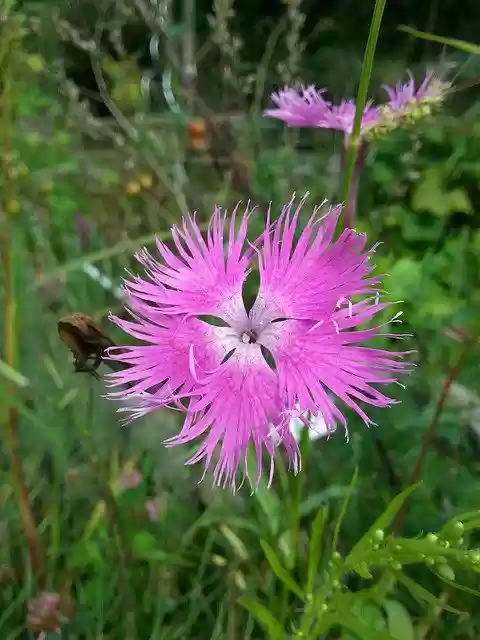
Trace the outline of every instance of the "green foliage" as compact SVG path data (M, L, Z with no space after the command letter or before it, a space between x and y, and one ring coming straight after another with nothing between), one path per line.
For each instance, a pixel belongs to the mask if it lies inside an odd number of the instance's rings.
M148 98L161 93L160 81L153 76L149 97L142 86L145 62L141 55L122 57L111 43L95 50L117 118L100 119L92 106L104 101L96 84L87 96L69 83L56 59L60 44L52 39L51 2L45 18L43 6L28 6L28 15L43 15L43 22L19 38L11 72L12 122L8 121L2 94L0 145L12 175L0 174L2 195L11 189L0 216L9 213L7 238L11 248L16 363L0 358L0 424L5 425L12 406L19 411L20 451L39 537L46 556L45 575L38 581L30 563L6 434L0 438L0 638L22 637L32 633L25 606L44 589L72 595L76 608L61 630L68 637L123 639L317 638L418 640L434 633L439 638L479 637L477 586L479 572L478 349L475 341L480 332L480 233L478 229L480 133L477 106L457 114L453 109L408 130L398 130L371 144L360 182L357 228L368 231L370 243L380 240L377 269L390 275L385 282L391 301L403 300L405 345L418 365L406 388L388 391L402 402L390 410L372 410L379 427L368 430L349 414L350 444L337 433L328 441L301 439L304 471L295 478L279 458L272 488L263 479L253 496L246 486L234 496L209 486L209 476L198 486L199 469L184 466L188 451L164 448L161 442L180 429L175 412L157 412L132 427L120 426L114 405L103 398L103 383L73 373L69 355L57 336L56 321L63 314L80 309L103 321L109 310L122 310L115 289L136 250L165 236L186 206L208 212L213 203L227 204L251 197L281 203L309 188L315 203L338 193L339 177L332 168L339 142L326 132L286 131L260 117L257 107L234 127L218 160L225 173L214 169L205 154L187 148L190 107L174 68L172 83L179 112L152 115ZM450 389L423 467L422 482L407 489L423 438L436 414L443 381L465 340L471 347L458 380ZM317 52L305 63L343 83L353 59L342 42L339 49ZM87 23L96 21L98 7L83 13L80 3L72 5L76 57L92 62L84 47L91 42ZM138 17L115 14L109 37L124 29L136 48ZM249 168L248 194L233 180L228 153ZM332 9L332 21L314 26L323 37L341 32L342 3ZM215 68L208 65L207 95L217 94L221 69L215 54ZM188 33L175 22L166 29L174 48ZM269 86L278 80L271 65L256 76ZM8 58L13 29L6 40L4 23L0 63ZM404 528L396 529L395 516L404 503L408 506ZM358 5L348 22L356 33L364 8ZM0 309L7 309L6 283L1 265ZM260 42L249 18L244 40ZM139 37L143 47L152 35L142 22ZM252 221L254 235L265 223L260 215ZM0 331L5 336L7 314L1 314ZM73 213L78 211L85 226L80 231ZM256 86L255 92L265 100L266 87ZM355 59L362 54L367 23ZM18 25L27 28L25 16L17 15ZM105 329L116 339L114 328L105 323Z

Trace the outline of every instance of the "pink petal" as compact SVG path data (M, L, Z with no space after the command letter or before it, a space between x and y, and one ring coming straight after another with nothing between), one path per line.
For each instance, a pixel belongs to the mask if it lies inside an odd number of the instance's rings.
M319 122L323 120L328 109L329 103L324 100L322 95L323 90L318 91L312 85L299 91L291 88L286 88L276 93L272 94L272 100L278 107L274 109L269 109L264 112L265 116L283 120L288 126L295 127L313 127L317 126Z
M219 457L214 469L214 484L236 487L236 470L245 461L249 444L253 444L257 459L257 485L262 474L262 452L264 447L273 464L276 441L271 435L272 423L294 466L298 469L298 447L288 428L288 422L281 417L282 402L279 393L276 375L265 363L259 345L249 344L238 347L233 356L219 368L203 379L197 398L192 396L184 425L180 433L168 441L169 446L187 443L203 436L203 443L188 463L193 464L203 459L206 472L213 459L215 450L219 447Z
M232 213L229 234L226 230L226 213L217 208L214 213L205 239L201 234L194 217L186 216L183 221L182 228L173 227L172 232L176 254L162 242L156 241L161 260L157 261L144 250L136 256L145 268L149 280L136 277L125 284L126 291L132 296L154 305L165 314L183 314L215 315L233 323L247 318L242 299L242 285L248 273L247 269L250 251L244 252L249 213L247 210L240 219L239 231L235 231L237 207Z
M330 209L323 219L319 219L316 209L295 243L294 238L301 209L305 199L294 210L292 201L285 209L277 222L273 233L265 237L263 247L259 254L260 288L258 296L250 315L255 323L263 323L283 317L313 320L321 320L330 316L336 308L339 300L357 295L372 293L379 284L379 277L369 277L374 267L369 261L370 252L365 249L366 237L351 230L344 231L339 239L332 244L333 233L341 208Z
M346 428L346 420L328 393L334 394L359 415L368 424L372 423L358 402L384 407L396 402L382 393L373 385L393 383L400 373L408 373L408 366L398 360L403 354L352 345L363 342L362 332L341 331L342 317L334 313L330 322L326 322L311 332L312 323L290 320L273 324L270 330L262 333L261 342L273 355L277 369L281 395L285 397L287 405L294 406L297 402L303 411L309 411L313 414L321 413L329 430L334 430L338 421ZM378 335L378 329L372 329L373 333Z
M137 417L172 403L174 398L178 401L192 392L197 386L196 371L201 376L203 371L209 371L219 366L229 349L229 329L210 325L195 318L179 316L165 316L141 302L131 301L137 312L134 322L112 317L112 321L131 336L141 339L150 344L109 349L109 358L126 364L127 368L106 376L108 387L121 387L120 391L109 393L110 398L124 401L124 410ZM193 348L196 369L192 371L191 353Z

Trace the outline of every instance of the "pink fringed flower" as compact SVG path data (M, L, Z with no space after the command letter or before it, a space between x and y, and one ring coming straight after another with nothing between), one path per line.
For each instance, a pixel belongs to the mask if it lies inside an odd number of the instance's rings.
M327 128L343 131L348 135L352 132L355 114L355 102L347 99L336 105L326 101L323 97L324 89L317 91L313 85L298 92L291 88L286 88L271 96L278 108L265 110L264 115L281 120L291 127ZM440 81L433 72L429 72L420 86L416 88L414 78L405 84L399 83L394 87L384 86L390 100L386 104L378 106L369 102L365 107L361 124L361 134L373 133L376 128L383 133L398 125L406 114L415 117L422 117L429 113L428 106L442 100L448 85Z
M356 106L352 100L343 101L339 104L330 106L324 115L322 120L317 123L316 127L333 129L343 131L347 134L351 134L354 122ZM380 117L380 108L373 106L370 101L365 107L362 118L361 125L361 129L377 124Z
M446 90L449 85L440 81L434 74L433 71L429 71L420 86L416 87L414 78L411 75L409 82L405 84L398 82L394 88L387 85L382 85L388 96L389 100L386 106L394 113L398 114L410 107L418 105L427 102L435 102L442 99Z
M257 483L261 475L263 449L271 459L270 478L273 472L273 461L278 445L286 451L295 472L300 468L299 449L290 429L291 418L321 414L329 433L340 423L346 430L348 422L333 399L334 395L370 425L371 421L359 403L385 407L395 403L375 386L393 382L409 368L401 361L403 353L374 349L366 344L382 332L382 325L359 329L389 304L378 301L379 278L374 276L366 236L347 229L334 243L333 234L341 207L331 208L322 219L317 207L303 229L299 228L299 214L305 198L295 208L293 198L272 225L269 213L265 231L253 244L247 243L248 209L240 216L236 207L227 226L227 213L217 208L204 238L193 216L186 216L181 227L171 229L175 251L157 240L159 259L154 259L145 249L136 256L145 269L144 277L134 276L124 284L133 320L111 318L123 331L147 344L110 350L110 357L124 364L124 370L109 375L109 385L122 387L108 397L122 400L132 419L168 405L185 413L185 421L179 434L167 441L168 447L203 440L188 464L203 460L206 471L218 451L213 482L235 487L237 469L246 460L247 448L252 443L257 455ZM260 286L253 308L247 313L241 290L254 261L259 265ZM209 318L218 318L215 326Z
M265 110L264 115L282 120L290 127L316 127L318 122L323 121L327 112L330 108L330 103L324 100L322 95L325 90L316 90L312 85L298 92L294 89L287 87L277 93L273 93L271 97L273 102L276 104L276 108Z

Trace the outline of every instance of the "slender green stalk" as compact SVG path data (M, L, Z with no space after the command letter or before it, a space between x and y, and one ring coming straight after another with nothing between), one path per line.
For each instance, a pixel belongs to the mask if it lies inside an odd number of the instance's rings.
M293 489L290 500L289 517L289 524L291 553L288 567L293 571L297 562L300 532L300 523L301 517L300 508L302 501L305 487L307 466L310 448L310 437L309 428L305 427L301 429L300 441L301 471L292 479ZM287 619L288 611L288 590L283 585L281 594L280 617L281 623L284 624Z
M346 158L345 169L341 193L341 202L348 203L352 184L353 175L360 139L361 123L364 110L367 99L370 81L372 73L374 58L382 20L383 14L386 4L386 0L376 0L372 18L370 25L369 33L364 55L358 91L356 101L356 108L353 129L349 140Z

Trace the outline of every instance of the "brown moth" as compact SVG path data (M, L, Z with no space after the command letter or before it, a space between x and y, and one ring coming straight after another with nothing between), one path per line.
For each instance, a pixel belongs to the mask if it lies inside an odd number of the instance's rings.
M98 378L97 370L100 365L105 354L106 349L116 345L102 330L96 321L86 314L79 312L74 312L59 319L57 323L58 332L61 339L70 350L74 357L74 368L75 372L86 372Z

